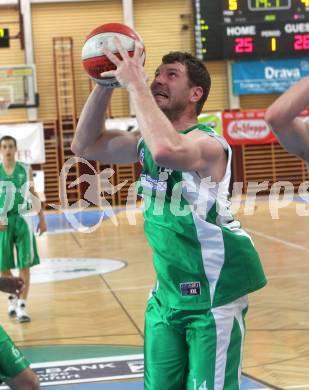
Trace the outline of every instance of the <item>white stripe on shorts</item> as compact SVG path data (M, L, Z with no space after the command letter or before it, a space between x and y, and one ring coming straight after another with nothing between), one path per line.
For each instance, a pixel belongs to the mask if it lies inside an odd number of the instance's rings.
M235 318L239 325L241 332L241 359L242 357L245 330L242 312L248 305L248 299L246 295L226 305L214 308L211 311L216 322L217 340L215 374L215 379L214 390L222 390L224 386L228 347L230 346L231 335ZM242 358L238 370L238 381L240 386L241 366Z
M31 266L34 260L34 249L33 245L34 233L34 226L33 221L31 215L27 215L20 213L20 217L24 220L28 227L28 232L29 236L28 238L30 242L31 264Z

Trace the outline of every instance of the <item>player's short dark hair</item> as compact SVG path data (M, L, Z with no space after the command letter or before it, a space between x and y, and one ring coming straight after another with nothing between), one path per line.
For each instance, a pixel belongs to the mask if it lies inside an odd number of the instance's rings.
M15 148L17 148L17 142L15 138L9 135L4 135L6 136L1 137L0 142L0 148L1 146L3 141L11 141L9 140L13 141Z
M203 94L196 106L196 112L198 116L201 112L204 104L208 97L211 85L211 79L208 71L204 63L200 60L194 56L187 52L174 51L167 54L163 56L162 61L163 64L170 64L178 62L186 66L188 76L191 86L201 86L203 90Z

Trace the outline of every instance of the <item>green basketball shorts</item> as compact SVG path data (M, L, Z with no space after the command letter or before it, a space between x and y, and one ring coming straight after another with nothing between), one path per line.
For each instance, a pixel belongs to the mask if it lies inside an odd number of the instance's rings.
M0 232L0 270L3 271L18 267L20 269L29 268L40 263L39 256L38 256L35 237L33 231L33 225L31 217L18 214L8 215L8 224L5 230ZM17 260L17 265L15 265L14 254L14 247L16 248Z
M245 329L244 320L248 305L247 295L227 305L207 310L179 310L165 307L153 296L148 302L145 317L145 361L144 390L240 390L241 367Z
M13 342L0 325L0 382L7 382L13 378L24 370L30 366L30 364Z

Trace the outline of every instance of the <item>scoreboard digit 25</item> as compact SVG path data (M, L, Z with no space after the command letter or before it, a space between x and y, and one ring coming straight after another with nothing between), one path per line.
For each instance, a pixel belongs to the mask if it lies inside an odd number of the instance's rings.
M309 56L309 0L193 0L195 23L195 36L197 56L204 60L239 59L244 58L281 58Z

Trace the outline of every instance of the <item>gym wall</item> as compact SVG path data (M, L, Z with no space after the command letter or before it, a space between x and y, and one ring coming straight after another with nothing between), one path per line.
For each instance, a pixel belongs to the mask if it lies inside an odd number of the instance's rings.
M75 87L75 93L72 97L76 102L76 114L78 118L91 88L91 83L83 69L80 56L85 37L94 28L107 22L123 22L122 0L101 0L80 2L31 4L33 41L40 106L38 110L38 120L44 122L51 133L52 144L50 155L61 165L60 154L64 160L70 156L69 146L61 144L62 136L61 120L57 116L57 107L53 45L53 38L71 37L73 42L73 59ZM150 80L163 55L172 50L195 52L194 43L194 30L192 0L134 0L134 27L143 38L146 49L146 61L145 68ZM279 146L270 150L261 146L257 152L248 146L234 148L235 154L234 172L240 172L233 178L240 180L261 180L268 179L275 180L282 177L289 179L295 170L302 172L298 182L305 177L306 171L302 162L293 158L285 152ZM221 111L229 108L227 66L227 61L208 61L207 66L212 78L212 86L209 98L202 111ZM24 63L24 53L21 49L19 39L11 40L11 48L0 50L0 65L20 64ZM130 116L127 92L122 89L116 89L113 96L109 113L114 117ZM249 95L240 97L240 108L247 109L266 108L276 99L278 95ZM0 117L0 123L28 122L26 109L15 109ZM17 12L13 9L1 9L1 21L17 19ZM271 157L273 164L270 172L263 168L263 163ZM252 173L252 159L257 160L257 153L261 159L257 169ZM13 24L10 28L11 36L18 32L19 24ZM41 169L48 170L49 163Z
M10 48L0 48L0 66L15 65L24 63L24 52L21 48L20 39L10 39ZM14 22L9 25L9 30L10 36L15 36L19 33L18 15L17 11L12 8L7 9L2 7L0 10L0 20L3 26L7 22ZM7 114L0 117L0 123L22 122L26 122L28 121L25 109L15 109L13 110L9 110Z
M35 61L37 72L38 91L40 96L39 121L48 122L57 118L53 50L53 37L72 37L73 41L74 70L76 91L77 117L79 115L90 89L90 83L82 67L80 56L83 43L86 36L93 28L101 24L111 22L122 22L122 0L106 0L92 2L32 4L32 25ZM191 0L160 0L154 1L134 0L134 12L135 28L143 38L147 50L146 69L150 79L152 78L156 67L160 62L162 56L171 50L184 50L194 53L193 20ZM226 63L222 61L216 61L207 63L213 81L212 88L208 102L204 107L204 111L220 110L228 108L227 75ZM0 65L17 64L24 63L24 53L20 48L19 40L13 40L10 49L1 49ZM119 89L114 92L111 107L113 117L129 115L129 105L126 91ZM22 109L10 110L7 115L0 118L1 122L16 122L27 121L26 110ZM11 20L16 19L16 10L1 10L1 20ZM18 29L17 24L13 29Z

